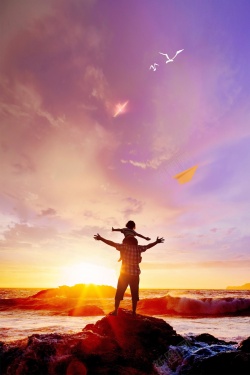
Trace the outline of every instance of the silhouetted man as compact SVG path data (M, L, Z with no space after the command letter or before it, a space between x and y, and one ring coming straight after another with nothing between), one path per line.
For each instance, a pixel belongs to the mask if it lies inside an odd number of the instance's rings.
M141 253L154 246L159 243L164 243L164 238L157 237L156 241L144 246L138 245L136 238L132 237L128 238L125 244L121 244L105 239L98 234L93 236L95 240L100 240L110 246L114 247L122 253L122 263L119 277L117 287L115 298L115 309L110 315L117 315L118 310L119 306L121 300L123 300L124 294L129 284L132 298L132 309L134 316L136 313L137 302L139 299L139 276L141 272L139 265L141 261Z

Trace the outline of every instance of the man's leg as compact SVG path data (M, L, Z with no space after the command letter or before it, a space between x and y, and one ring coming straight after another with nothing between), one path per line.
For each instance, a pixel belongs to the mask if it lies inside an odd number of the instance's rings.
M131 292L132 300L132 309L133 315L137 315L136 314L137 303L139 299L139 275L137 276L130 276L130 278L129 283Z
M117 315L118 310L120 303L121 300L123 300L123 297L125 292L127 288L129 283L128 279L125 274L120 274L117 285L116 295L115 296L115 309L113 313L113 315Z
M136 315L137 301L137 300L132 299L132 309L133 315Z

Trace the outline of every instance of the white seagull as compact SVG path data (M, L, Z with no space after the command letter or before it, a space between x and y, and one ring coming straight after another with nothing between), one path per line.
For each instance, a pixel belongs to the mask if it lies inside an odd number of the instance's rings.
M159 64L155 63L154 64L150 66L149 70L152 69L154 70L152 71L156 71L156 65L159 66Z
M169 54L165 54L160 52L158 53L161 54L167 57L166 64L170 62L173 62L176 56L184 50L183 48L182 50L178 50L175 55L171 60L168 55Z

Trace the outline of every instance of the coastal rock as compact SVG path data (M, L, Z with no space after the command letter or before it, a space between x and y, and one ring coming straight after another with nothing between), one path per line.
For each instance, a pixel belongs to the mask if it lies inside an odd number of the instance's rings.
M220 340L213 336L213 335L206 333L202 333L202 334L194 336L195 340L201 342L203 342L209 345L216 344L229 344L223 340Z
M219 353L215 355L208 357L190 357L190 359L186 361L185 365L180 368L179 373L181 375L245 375L250 374L250 355L245 353L241 353L237 351L230 352Z
M94 324L88 324L83 330L83 332L90 330L101 335L106 337L108 336L115 339L123 350L128 350L141 348L143 350L154 351L162 346L165 351L166 349L166 345L169 345L176 341L176 336L181 342L184 339L179 335L177 335L175 330L167 323L162 319L141 315L133 316L131 312L120 308L118 316L108 315Z
M1 375L71 375L75 374L102 375L107 374L128 375L157 375L153 362L160 356L165 353L170 345L183 340L181 336L176 334L173 328L163 320L147 316L138 315L134 317L131 312L120 309L118 316L107 315L96 323L87 325L82 332L72 335L63 335L53 334L41 335L37 334L30 336L26 344L21 346L5 345L0 345Z
M246 284L239 286L227 286L227 288L225 289L232 290L250 290L250 283L246 283Z
M250 337L248 337L248 338L242 341L238 347L238 349L242 350L243 352L250 353Z
M45 290L40 291L34 295L29 298L37 298L41 299L57 297L74 298L80 298L84 299L89 298L110 298L114 297L116 289L114 287L105 285L85 284L77 284L71 287L65 285L57 288L53 288Z
M81 332L74 334L34 334L26 340L10 344L0 343L0 375L7 375L138 375L156 375L161 373L161 368L166 366L177 374L184 375L241 375L250 373L250 353L248 353L250 339L244 340L238 348L208 334L203 334L189 338L184 338L176 333L172 327L162 319L141 315L133 316L129 310L120 309L117 317L109 314L93 324L88 324Z
M236 348L235 342L226 342L223 340L219 340L211 335L207 334L202 334L192 338L196 347L199 342L203 342L210 345L193 351L191 355L187 356L180 366L178 373L180 375L246 375L250 373L250 355L249 351L250 337L242 341L240 345Z
M110 286L105 285L83 284L78 284L72 287L64 286L40 291L32 296L22 298L0 299L0 310L4 311L11 310L14 308L25 310L44 310L48 311L52 314L72 314L76 316L84 316L88 315L92 316L99 315L103 315L109 311L113 306L113 297L114 299L116 289ZM90 305L95 306L92 309L88 307ZM76 309L76 307L80 307L82 311ZM86 314L88 309L90 310L90 314ZM127 306L127 300L123 305ZM101 310L98 310L98 306L100 306ZM130 296L128 293L126 296Z

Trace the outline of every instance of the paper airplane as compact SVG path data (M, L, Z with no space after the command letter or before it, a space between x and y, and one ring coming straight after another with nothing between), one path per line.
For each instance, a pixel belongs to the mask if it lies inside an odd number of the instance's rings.
M175 179L181 184L183 184L189 182L193 177L195 173L197 168L198 168L198 165L196 165L174 176Z

